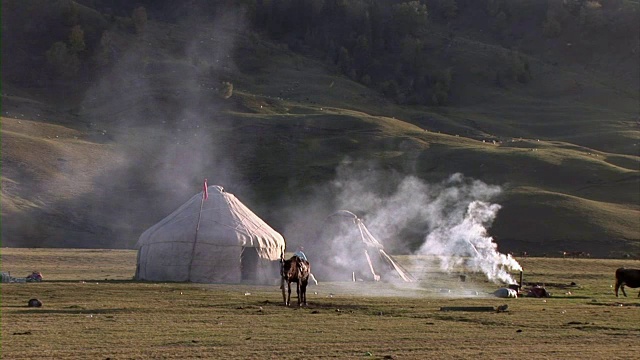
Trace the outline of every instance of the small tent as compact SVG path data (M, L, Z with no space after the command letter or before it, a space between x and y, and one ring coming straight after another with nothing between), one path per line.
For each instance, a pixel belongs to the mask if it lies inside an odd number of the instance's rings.
M381 280L386 281L399 281L410 282L415 281L411 274L407 271L385 252L383 246L369 231L360 218L348 210L340 210L327 217L323 224L319 237L316 242L305 245L305 250L310 259L313 273L321 281Z
M279 260L285 249L285 242L282 236L263 221L232 194L225 192L222 186L208 186L206 195L201 192L195 195L171 214L145 231L140 237L136 245L138 251L136 279L154 281L170 281L206 283L238 283L242 282L263 283L274 283L279 277Z

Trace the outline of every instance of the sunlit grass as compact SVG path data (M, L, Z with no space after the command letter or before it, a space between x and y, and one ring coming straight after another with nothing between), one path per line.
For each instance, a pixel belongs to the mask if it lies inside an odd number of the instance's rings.
M544 283L554 296L546 299L535 298L501 299L488 295L499 286L489 282L480 274L469 274L465 283L455 274L443 274L431 258L408 256L396 257L420 280L417 285L393 285L380 283L323 283L309 288L308 308L284 308L278 286L136 282L131 280L135 269L135 250L21 249L2 248L2 271L11 271L12 276L25 276L33 270L42 271L45 279L42 283L2 284L2 356L7 359L54 358L58 359L227 358L372 358L376 359L425 358L451 359L478 356L485 358L502 358L526 353L529 358L551 358L564 357L609 358L621 349L629 355L640 349L638 344L640 313L636 290L628 289L629 298L614 298L612 287L614 270L619 266L640 267L640 260L624 260L541 258L519 258L524 270L523 283ZM441 311L441 307L494 307L508 304L508 312ZM43 308L27 308L27 300L36 297L44 303ZM472 289L479 295L461 296L463 291Z

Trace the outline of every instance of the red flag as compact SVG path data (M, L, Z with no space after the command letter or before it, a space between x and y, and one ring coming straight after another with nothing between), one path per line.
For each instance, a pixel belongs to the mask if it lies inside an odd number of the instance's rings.
M203 199L208 199L208 192L207 179L204 180Z

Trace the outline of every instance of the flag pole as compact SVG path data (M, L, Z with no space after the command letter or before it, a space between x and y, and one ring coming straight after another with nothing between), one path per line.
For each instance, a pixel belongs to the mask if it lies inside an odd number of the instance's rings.
M206 199L208 199L208 191L207 180L205 177L203 188L203 195L201 199L200 209L199 211L197 225L195 231L195 236L193 244L188 272L188 281L191 281L191 273L195 251L198 235L199 228L204 201Z

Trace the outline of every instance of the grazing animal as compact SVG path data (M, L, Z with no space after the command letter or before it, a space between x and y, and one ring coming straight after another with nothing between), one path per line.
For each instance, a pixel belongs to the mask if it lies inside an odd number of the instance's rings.
M618 268L615 273L616 280L615 285L615 294L618 298L618 290L621 289L624 296L626 297L627 295L624 288L625 285L631 288L636 288L640 287L640 269L632 269ZM637 296L640 297L640 291Z
M309 262L296 256L294 256L287 260L282 259L281 274L281 285L283 300L286 306L290 306L291 287L291 283L294 282L297 284L298 306L302 304L307 305L306 292L311 268ZM286 281L287 284L288 294L285 294L285 290L284 285Z
M591 254L587 252L581 251L571 251L573 252L562 251L561 253L564 259L569 257L572 258L590 258L591 256Z

